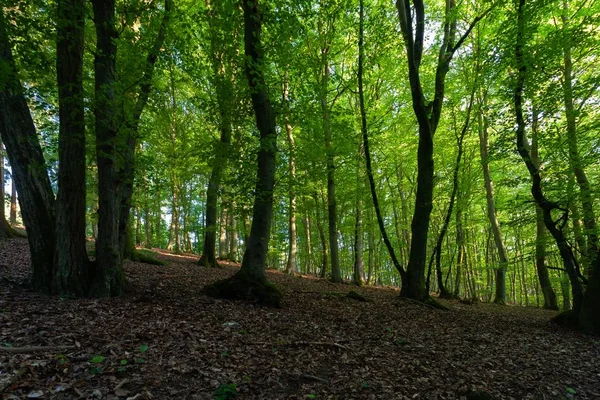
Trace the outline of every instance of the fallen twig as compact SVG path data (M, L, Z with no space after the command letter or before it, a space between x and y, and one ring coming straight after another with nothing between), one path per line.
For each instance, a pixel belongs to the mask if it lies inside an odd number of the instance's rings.
M0 352L4 352L16 354L21 353L31 353L35 352L48 351L67 350L76 349L77 347L73 345L63 345L61 346L39 346L17 347L0 347Z
M303 374L299 377L302 379L318 381L319 382L328 383L328 381L326 379L322 378L312 375L307 374Z
M352 350L350 348L341 344L334 342L310 341L294 341L292 342L275 342L277 343L269 342L244 342L244 344L249 345L265 345L288 346L301 346L303 345L310 346L312 345L317 346L336 347L348 351Z

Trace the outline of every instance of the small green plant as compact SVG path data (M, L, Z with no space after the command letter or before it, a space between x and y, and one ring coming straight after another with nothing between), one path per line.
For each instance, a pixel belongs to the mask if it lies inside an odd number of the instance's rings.
M221 352L221 356L224 357L230 356L228 355L230 354L226 351L222 351L224 352Z
M97 364L102 363L105 359L105 357L104 356L98 355L99 356L95 356L90 359L90 363Z
M571 387L567 387L566 390L566 398L569 399L574 399L577 392L576 391L576 390Z
M143 358L135 358L135 360L134 360L136 364L143 364L145 363L145 359Z
M55 357L59 365L63 365L67 363L68 362L68 358L66 356L62 354L59 354Z
M144 344L145 345L141 345L138 349L138 352L143 353L147 352L149 348L149 346Z
M218 387L217 387L213 393L213 398L216 400L227 400L235 398L237 395L237 388L236 384L233 383L229 384L222 384Z
M2 345L2 347L12 347L14 346L10 343L8 342L4 342L0 345Z
M126 359L122 359L121 361L120 359L120 364L124 366L128 364L128 361Z
M364 382L361 384L361 388L364 389L368 389L370 387L368 382Z
M318 397L314 394L307 394L305 397L309 399L315 399Z

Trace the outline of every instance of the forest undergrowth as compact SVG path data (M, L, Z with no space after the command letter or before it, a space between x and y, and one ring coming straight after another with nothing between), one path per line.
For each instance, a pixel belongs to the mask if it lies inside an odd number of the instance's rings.
M411 301L401 300L396 289L334 284L311 277L293 277L271 270L266 274L284 293L282 309L264 308L245 303L215 299L201 293L202 286L233 274L239 268L231 263L218 270L195 266L196 257L159 253L168 266L153 266L129 261L125 266L130 288L124 297L109 299L67 299L30 292L22 285L30 269L27 240L14 239L0 243L0 391L4 399L44 398L49 399L363 399L600 399L600 340L547 324L554 313L534 308L464 303L440 300L450 311L436 310ZM366 302L348 292L361 293Z

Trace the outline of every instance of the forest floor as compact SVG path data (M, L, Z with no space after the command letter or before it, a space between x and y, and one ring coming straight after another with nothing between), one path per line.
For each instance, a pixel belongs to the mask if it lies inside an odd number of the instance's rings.
M21 285L28 273L28 246L23 238L0 243L0 391L5 399L43 398L48 399L402 399L476 399L466 394L482 390L497 399L600 399L600 339L547 325L554 313L538 309L487 304L468 305L453 301L443 302L450 310L440 311L401 299L394 289L332 284L315 278L287 276L277 272L268 272L268 278L279 286L285 296L282 309L270 309L244 303L210 298L199 292L203 285L234 274L238 266L230 265L215 270L195 266L196 257L171 255L163 252L158 256L170 264L164 267L128 262L125 268L130 285L127 295L113 299L67 299L30 292ZM369 300L362 302L343 296L354 289ZM44 351L15 352L33 346L48 346Z

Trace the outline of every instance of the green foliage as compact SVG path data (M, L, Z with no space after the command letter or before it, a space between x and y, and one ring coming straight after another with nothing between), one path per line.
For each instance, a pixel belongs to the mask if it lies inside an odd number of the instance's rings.
M214 390L213 395L213 400L227 400L235 398L237 395L237 386L233 382L229 384L222 384Z
M138 352L143 353L147 352L149 350L149 346L145 344L143 345L141 345L137 350Z
M100 355L96 355L98 356L93 356L89 361L90 363L97 364L102 363L105 359L105 357Z

